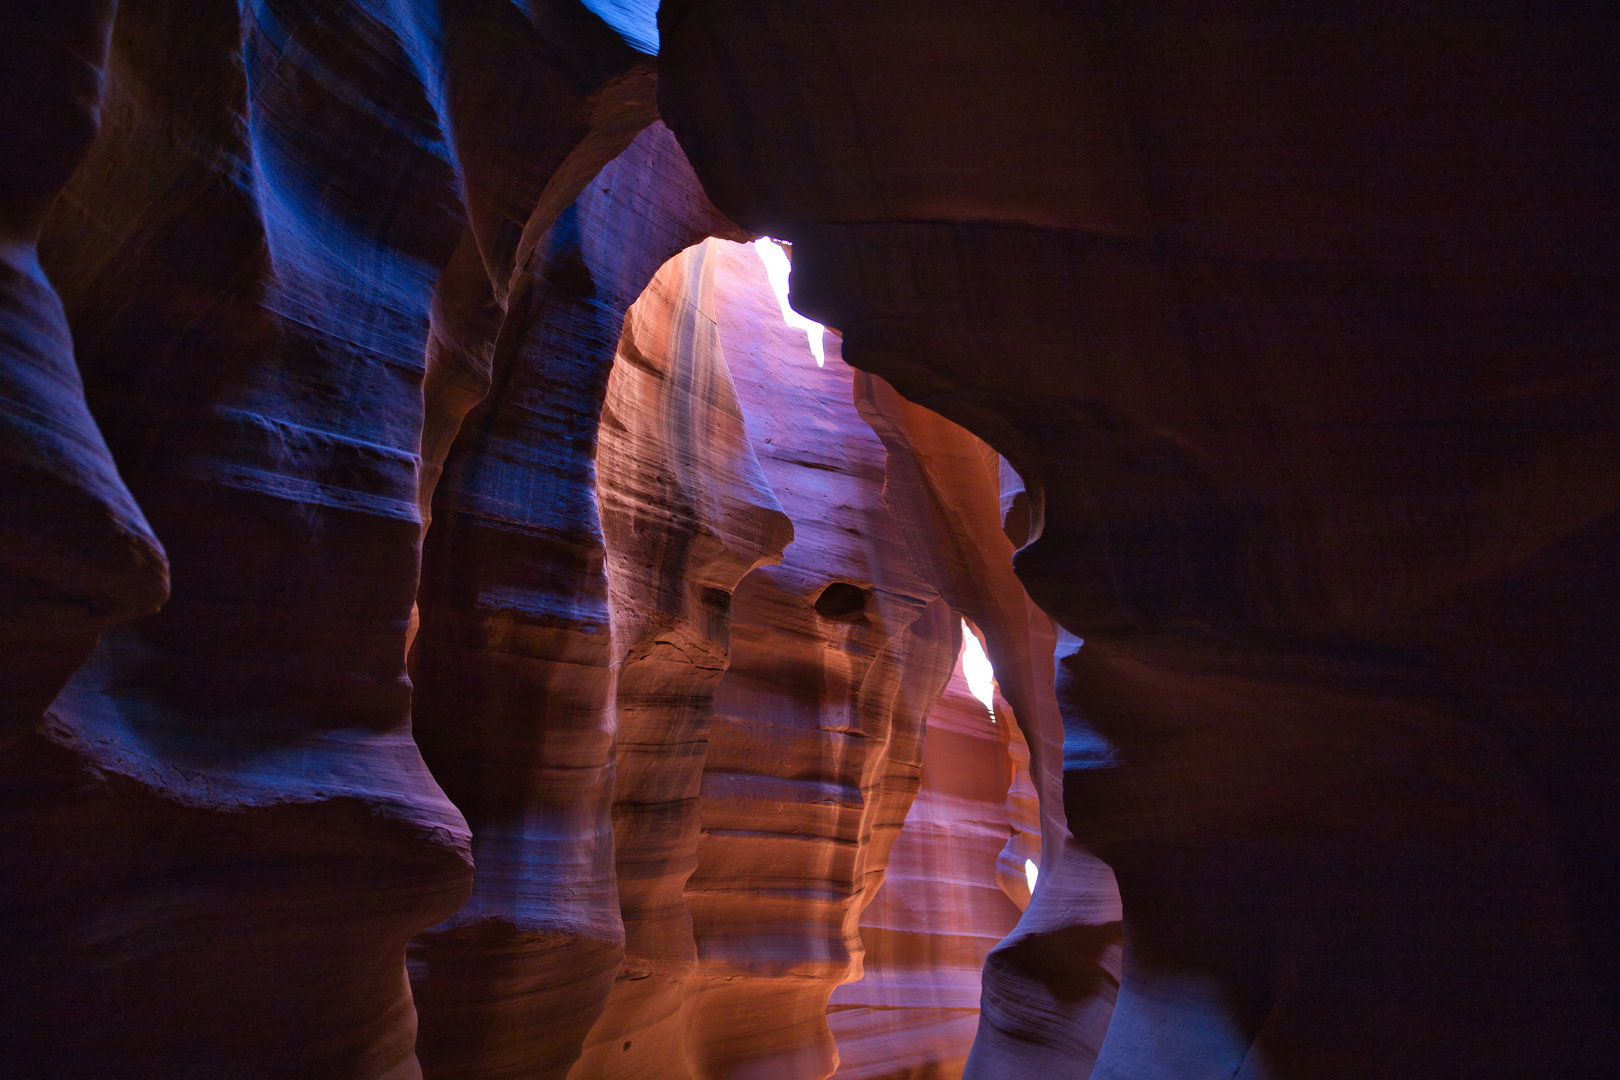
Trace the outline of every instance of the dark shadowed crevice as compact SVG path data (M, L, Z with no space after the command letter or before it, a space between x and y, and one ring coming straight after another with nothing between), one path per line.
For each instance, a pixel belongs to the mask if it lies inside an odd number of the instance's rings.
M863 620L868 591L846 582L833 582L826 587L818 597L814 605L817 614L825 618L847 622L853 622Z

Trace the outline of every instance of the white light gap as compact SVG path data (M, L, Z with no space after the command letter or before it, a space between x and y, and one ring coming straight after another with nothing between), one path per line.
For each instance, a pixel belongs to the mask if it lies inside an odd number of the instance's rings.
M755 241L753 246L764 263L770 283L778 300L784 322L789 326L804 330L807 336L810 348L819 368L825 365L823 342L824 325L800 314L790 306L788 298L791 263L787 254L778 241L768 237L761 237Z
M964 620L963 625L964 644L961 659L964 675L971 693L986 706L993 723L995 718L994 701L994 672L990 661L977 637Z

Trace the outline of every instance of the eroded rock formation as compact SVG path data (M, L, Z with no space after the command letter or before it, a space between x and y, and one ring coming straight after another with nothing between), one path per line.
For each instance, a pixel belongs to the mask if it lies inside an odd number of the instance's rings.
M670 975L682 1028L671 1044L703 1076L735 1073L745 1059L800 1056L812 1076L831 1068L825 995L859 969L856 925L914 791L922 718L955 653L954 620L913 575L881 504L882 453L849 405L848 371L789 401L775 387L787 342L751 253L685 255L639 321L623 315L662 262L705 235L737 233L708 203L667 130L651 121L650 64L583 11L417 6L180 11L140 3L22 16L20 78L42 112L9 120L8 146L39 146L37 176L13 165L14 405L17 496L9 505L15 703L6 806L14 830L7 1023L25 1073L117 1070L170 1074L414 1075L463 1076L563 1075L598 1028L580 1070L628 1068L591 1057L659 1020L643 974ZM758 561L776 559L791 533L753 453L718 345L707 280L726 257L752 307L731 328L758 366L753 406L775 426L805 407L831 416L832 445L768 457L824 533L823 497L842 491L849 522L815 541L749 608L754 684L788 678L777 702L733 702L726 754L707 760L708 712L726 662L729 591ZM820 765L788 753L760 774L796 793L769 843L715 825L696 936L681 893L693 869L705 766L714 815L776 813L748 795L756 734L787 730ZM31 253L52 195L88 151L44 235L99 423L184 579L162 614L117 627L163 598L166 559L80 399L64 321ZM627 371L609 455L606 535L598 521L593 460L599 411L616 355ZM781 877L777 901L756 903L745 877L786 852L804 866ZM741 1035L730 1024L740 972L771 1003ZM121 1020L76 1033L53 1020L80 998ZM99 60L111 32L105 138L92 145ZM667 1070L657 1039L643 1040L646 1069ZM629 373L655 370L664 384L635 390ZM819 690L798 679L820 663L832 674ZM778 672L784 632L802 655ZM824 896L794 900L796 873ZM818 452L844 480L815 477ZM469 849L479 871L465 905ZM662 500L646 484L673 476Z
M732 663L720 685L702 784L703 829L687 889L702 978L690 1010L692 1069L696 1078L821 1077L837 1062L825 1016L832 988L860 972L860 912L881 883L888 855L917 787L923 719L947 679L960 643L955 618L903 559L904 546L882 500L883 448L849 406L851 374L830 348L826 368L817 368L799 332L785 325L755 253L732 245L716 252L719 329L763 472L795 527L796 538L778 566L763 567L744 579L733 597Z
M99 127L113 3L75 3L54 11L44 4L12 4L0 10L0 149L0 387L0 500L6 508L0 529L0 748L24 736L89 652L102 628L156 609L168 595L167 564L163 549L127 489L87 405L62 302L38 262L37 241L50 206L90 148Z
M911 559L950 602L982 629L1002 697L1004 719L1017 733L1008 745L1024 781L1008 789L1006 819L1013 831L996 869L1005 891L1025 910L1016 930L990 957L984 972L984 1008L969 1074L975 1076L1087 1076L1108 1027L1119 979L1119 898L1112 871L1076 843L1061 813L1064 738L1052 670L1059 635L1021 586L1013 568L1014 542L1028 539L1030 506L1020 479L993 450L967 430L901 397L881 378L863 373L856 377L856 404L889 451L885 498L902 524ZM1035 860L1044 881L1031 898L1024 861Z
M616 668L645 632L626 608L623 650L614 652L603 533L595 497L596 432L626 313L666 258L728 224L709 208L667 131L656 124L598 175L534 246L520 319L510 312L495 346L490 394L467 417L446 460L424 549L419 628L412 653L417 738L430 765L472 827L476 875L472 899L450 920L419 939L412 962L423 1014L422 1057L434 1076L563 1076L600 1011L625 955L613 842ZM780 546L764 524L737 538L712 514L684 524L728 539L741 573ZM703 423L727 405L696 398L681 404ZM715 365L687 348L665 362ZM706 567L679 565L668 573L701 580ZM707 451L678 470L690 475L718 451ZM699 478L718 487L729 479L717 470ZM677 459L700 453L688 446L670 447Z
M777 562L795 534L758 462L719 339L714 281L717 245L691 247L664 266L628 314L609 386L597 463L613 623L617 722L613 825L618 896L625 934L624 960L571 1077L672 1077L684 1074L688 1040L687 1014L698 969L697 947L683 889L695 868L702 818L702 780L714 714L714 698L730 659L731 595L740 580L762 562Z
M960 659L944 692L927 717L919 791L892 850L883 887L862 914L860 929L864 955L861 979L838 987L830 997L828 1018L841 1058L836 1080L877 1080L924 1076L940 1080L961 1075L978 1026L982 970L987 954L1015 925L1020 911L997 882L997 862L1010 837L1004 810L1014 766L1006 748L1009 732L1005 714L999 725L969 690ZM1021 861L1017 883L1026 881Z
M924 715L943 683L959 641L951 613L915 575L883 497L885 452L853 407L850 373L835 356L821 370L780 314L756 254L735 244L703 243L670 258L624 317L623 300L666 234L672 247L723 227L680 182L682 160L662 128L652 128L596 179L537 249L544 298L527 347L497 362L494 388L465 424L438 483L413 661L419 736L428 759L472 822L478 875L472 902L412 947L424 1067L431 1076L825 1076L835 1057L825 1018L828 993L861 970L857 921L882 879L888 851L916 788ZM1001 783L993 810L1002 814L1011 765L991 754L959 766ZM601 517L576 494L589 491L597 409L604 432L593 456ZM618 317L624 326L611 354L604 329ZM958 927L991 943L1002 927Z
M262 4L0 1L0 383L0 1038L15 1076L515 1076L824 1077L835 1064L827 996L860 971L862 912L872 919L874 973L908 966L876 893L927 754L923 721L958 652L960 613L981 629L1029 759L997 881L1019 901L1018 857L1039 839L1040 883L1010 935L989 954L968 1076L1083 1078L1602 1077L1612 1072L1620 997L1620 827L1614 808L1620 591L1619 15L1605 7L1443 3L1417 15L1385 8L884 0L668 0L656 14L641 0L295 0ZM843 332L826 369L816 368L743 247L684 254L627 326L622 318L665 260L700 237L747 230L792 241L796 305ZM960 1046L900 1061L892 1027L854 1005L848 1074L954 1069Z
M1067 822L1118 874L1128 937L1119 1001L1094 1077L1602 1075L1620 987L1615 932L1620 835L1604 795L1615 766L1617 561L1616 188L1614 13L1445 4L1415 29L1404 13L1357 8L1305 15L1251 7L1218 15L1182 5L939 5L913 20L904 5L687 1L663 8L659 101L711 196L733 219L794 241L797 306L843 329L846 358L987 439L1029 481L1038 537L1018 555L1018 573L1041 608L1086 643L1064 659Z
M74 398L64 329L34 271L18 279L24 303L17 386L56 395L11 414L43 421L5 444L19 466L48 457L44 481L14 472L50 503L7 502L8 553L48 542L58 554L7 578L7 590L37 607L5 616L30 677L53 679L59 642L88 649L96 629L151 609L163 597L163 548L177 584L161 613L111 628L40 722L5 750L4 1038L16 1076L415 1076L416 1018L402 960L406 939L461 907L471 874L467 825L424 766L412 737L406 659L420 554L421 454L468 409L525 261L525 230L537 238L586 181L651 120L651 63L580 9L500 5L186 5L124 3L112 25L99 140L89 141L112 5L6 5L7 33L5 158L23 198L16 243L26 243L75 157L90 152L45 221L40 260L62 296L88 401L120 471L164 548L147 534ZM44 684L9 685L12 701L36 701Z

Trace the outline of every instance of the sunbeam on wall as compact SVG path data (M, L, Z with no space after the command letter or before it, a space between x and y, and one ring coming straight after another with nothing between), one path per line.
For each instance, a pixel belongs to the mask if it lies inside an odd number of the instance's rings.
M823 345L824 325L800 314L791 307L788 299L791 264L787 254L779 242L769 237L761 237L753 243L766 268L770 283L780 306L784 322L790 326L801 329L806 333L810 349L819 367L826 365Z

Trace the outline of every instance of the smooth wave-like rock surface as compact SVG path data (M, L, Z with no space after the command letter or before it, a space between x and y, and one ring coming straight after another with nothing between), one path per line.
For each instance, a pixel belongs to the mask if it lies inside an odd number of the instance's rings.
M852 375L832 347L820 368L799 331L785 324L758 255L740 246L710 241L670 261L629 314L609 390L598 460L618 671L618 771L613 815L626 956L612 993L571 1074L574 1078L826 1076L838 1056L852 1075L877 1075L901 1056L926 1068L959 1067L971 1040L983 956L1017 917L997 883L996 860L1010 833L1004 817L1012 764L988 715L939 727L934 800L914 804L926 724L953 713L949 702L929 712L960 647L953 614L918 577L885 493L890 458L852 401ZM961 883L969 894L911 933L906 899L869 915L902 820L915 823L904 876L941 896ZM878 943L879 974L853 992L884 997L907 1022L849 1029L847 1047L827 1022L828 993L861 973L869 932ZM897 1052L932 1023L941 1037ZM921 953L897 942L929 942Z
M720 0L682 0L661 9L660 106L719 208L794 242L797 306L842 330L845 357L989 441L1027 481L1035 529L1016 566L1033 599L1074 637L1062 664L1067 815L1074 836L1114 868L1127 939L1118 1001L1093 1077L1605 1076L1620 1008L1620 831L1612 810L1617 682L1607 628L1620 618L1620 530L1616 174L1616 13L1447 3L1427 10L1419 32L1406 13L1358 6L1306 13L1246 4L1218 16L1194 4L934 5L809 0L746 8Z
M0 1028L12 1076L416 1076L416 1014L403 962L406 940L462 906L471 876L469 828L426 768L413 740L407 658L421 555L424 458L478 396L526 251L591 177L653 119L650 61L573 5L181 4L102 4L5 5L5 125L6 182L33 199L18 228L42 226L39 261L62 299L63 324L36 270L7 285L11 350L5 393L49 391L50 404L25 406L33 430L4 436L13 483L67 485L5 541L7 553L48 542L55 553L6 578L7 594L32 593L21 630L8 607L4 633L31 636L30 649L98 646L30 732L6 735L1 951L7 972ZM12 650L41 685L8 683L7 698L33 702L57 661ZM165 549L174 587L163 611L138 619L163 599ZM52 465L37 483L24 466L35 457ZM73 402L79 376L90 413ZM69 326L79 374L66 362Z
M3 0L0 4L0 1035L8 1076L406 1080L423 1075L822 1079L838 1064L827 1001L862 971L861 918L873 919L873 973L907 967L878 891L927 759L926 725L970 619L997 665L1013 781L999 811L1007 842L976 896L1028 906L986 961L979 1025L963 1075L1130 1080L1607 1077L1620 1050L1620 664L1620 306L1620 13L1608 4L1279 5L959 0L665 0L577 0ZM904 1040L861 1006L842 1010L849 1075L956 1069L962 1016ZM776 303L754 251L691 242L759 232L791 242L796 306L835 327L821 368ZM1035 852L1042 876L1031 898L1017 868ZM642 321L623 319L665 265Z
M1015 541L1028 539L1030 507L1020 479L999 455L971 432L902 397L880 377L860 372L855 381L857 407L888 451L885 498L902 527L912 561L982 633L996 674L1014 774L1005 799L1005 820L1013 831L996 862L1001 887L1024 911L1016 929L988 956L983 978L983 1008L967 1076L1088 1076L1109 1024L1120 978L1120 902L1114 875L1096 856L1076 843L1062 814L1063 721L1054 687L1054 658L1060 635L1028 595L1014 571ZM1041 878L1032 897L1025 862L1035 862Z
M714 277L719 244L691 246L664 265L628 314L609 385L597 458L597 481L606 545L616 673L616 771L612 811L618 896L625 936L624 959L604 1007L570 1076L630 1078L680 1076L687 1053L686 1013L697 970L697 950L683 889L695 868L702 816L701 784L714 717L714 698L730 659L731 594L756 565L778 561L795 532L758 463L719 338Z
M472 898L452 919L418 938L411 964L422 1015L421 1056L429 1075L449 1077L561 1077L571 1068L625 958L614 836L617 676L647 633L632 605L639 589L622 579L618 616L610 603L607 547L597 506L596 435L627 312L667 259L728 224L710 209L667 129L655 124L596 177L537 243L529 259L521 319L510 312L494 354L490 394L468 414L442 468L427 536L412 661L417 739L431 768L471 825L476 871ZM781 545L772 535L768 487L732 496L769 520L735 527L735 578ZM739 487L709 463L720 453L673 445L671 468L727 491ZM698 397L688 381L679 390L687 430L736 406ZM714 369L715 359L687 348L665 361ZM697 589L707 568L681 565L668 572ZM725 520L684 522L693 532L724 530Z
M114 5L83 2L54 11L42 4L10 4L0 11L0 264L0 609L0 751L25 735L93 647L101 630L123 620L152 612L168 597L166 554L125 485L85 400L65 310L38 261L37 240L52 203L90 149L99 126Z
M817 367L799 331L785 325L758 255L744 246L724 246L718 251L715 278L719 332L762 470L796 531L779 565L762 567L743 580L732 597L731 664L719 686L701 789L702 829L685 899L693 920L700 976L689 1011L691 1074L698 1080L736 1080L756 1076L819 1078L832 1072L837 1054L826 1021L826 1000L835 986L860 972L860 912L880 885L890 849L917 787L924 718L947 679L960 643L954 615L910 569L897 528L882 503L883 449L850 406L850 372L829 348L826 367Z
M850 404L848 371L836 365L814 387L781 376L809 360L747 249L702 247L677 257L640 317L624 316L661 264L709 234L742 235L710 206L671 134L653 119L644 12L609 10L630 44L576 5L301 4L196 11L141 2L22 13L7 124L7 256L13 477L35 493L8 501L8 588L29 602L8 612L20 728L8 737L6 812L12 831L7 1027L26 1075L77 1073L528 1076L631 1067L624 1048L677 1002L677 1055L699 1075L731 1075L783 1056L830 1070L825 994L859 969L857 924L915 788L922 718L944 681L957 638L953 616L913 574L881 501L882 451ZM711 698L725 689L731 589L793 536L771 484L788 484L807 539L779 577L754 581L746 622L751 689L734 690L711 758ZM772 431L754 440L721 354L712 280L719 266L736 303L727 330L752 365L748 408ZM622 374L600 485L595 434L614 365ZM78 1033L53 1020L74 999L118 1019ZM799 863L762 902L745 882L782 860ZM761 736L798 747L755 775ZM750 994L773 1004L737 1030L731 1013ZM769 830L699 825L764 814L783 817ZM641 1039L646 1070L669 1067L658 1039ZM44 259L65 308L31 258L42 221ZM167 577L161 533L180 582L160 615ZM792 796L778 804L752 789L773 782ZM678 996L651 1000L654 970Z
M960 1078L978 1026L982 970L987 954L1018 922L1019 909L998 883L997 864L1011 832L1005 808L1013 771L1006 714L997 721L970 690L959 659L945 690L927 716L918 793L891 852L883 887L862 914L860 930L864 954L861 979L838 987L830 997L828 1019L841 1058L836 1080L898 1080L909 1077Z

